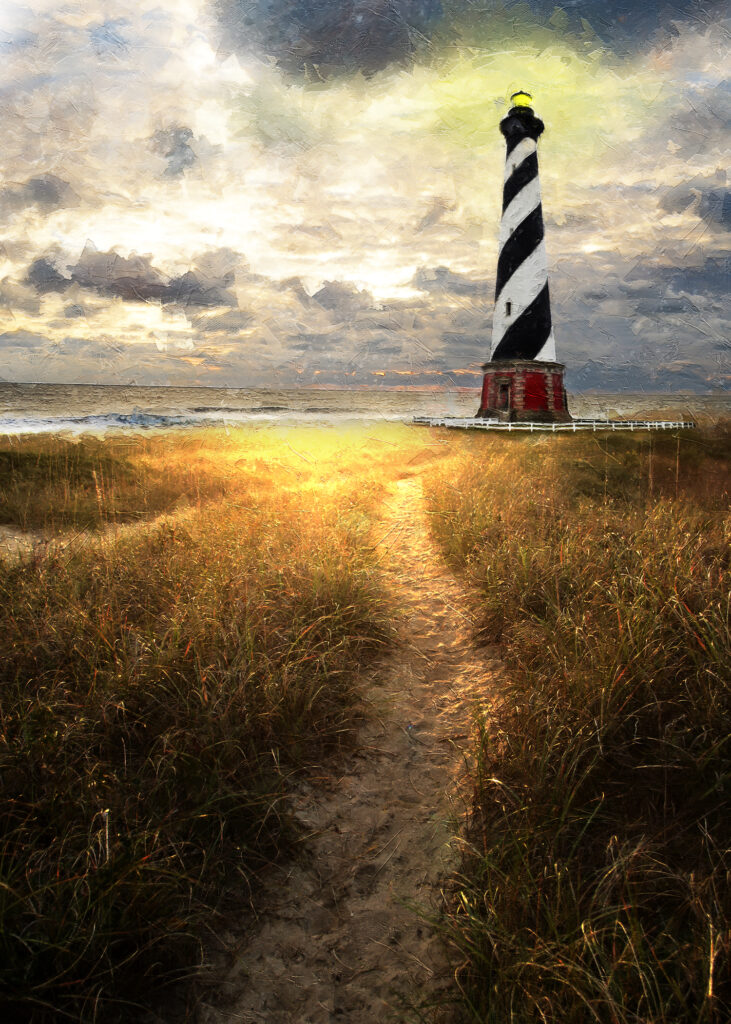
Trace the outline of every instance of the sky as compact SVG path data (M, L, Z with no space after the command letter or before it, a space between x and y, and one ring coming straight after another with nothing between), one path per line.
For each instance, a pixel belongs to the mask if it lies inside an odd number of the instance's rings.
M489 352L504 156L499 124L518 88L529 91L546 128L538 147L557 359L566 364L569 390L727 390L731 382L729 315L729 244L731 189L727 175L731 110L729 27L725 4L703 0L572 0L560 7L550 0L137 0L0 3L0 115L0 380L13 381L280 387L478 387Z

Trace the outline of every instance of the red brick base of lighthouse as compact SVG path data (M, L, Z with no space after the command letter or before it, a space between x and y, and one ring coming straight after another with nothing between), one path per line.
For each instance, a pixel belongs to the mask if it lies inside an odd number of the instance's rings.
M563 364L533 360L498 360L483 364L483 387L478 417L499 419L508 422L572 422L568 411L563 376L565 368Z

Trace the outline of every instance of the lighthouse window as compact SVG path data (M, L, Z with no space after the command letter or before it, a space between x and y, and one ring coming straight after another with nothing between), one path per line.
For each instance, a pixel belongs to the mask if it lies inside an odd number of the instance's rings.
M512 304L509 300L505 304L505 313L506 317L511 315Z

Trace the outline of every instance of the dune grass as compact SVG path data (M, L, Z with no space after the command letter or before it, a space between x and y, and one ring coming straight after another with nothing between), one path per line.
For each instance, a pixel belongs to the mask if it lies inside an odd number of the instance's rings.
M34 477L46 493L43 523L76 522L75 484L83 491L102 465L108 465L107 481L129 477L158 486L138 470L146 461L163 481L146 509L173 507L200 458L210 478L225 484L225 498L208 487L181 493L208 497L185 515L77 541L0 563L0 997L4 1020L38 1021L135 1019L159 987L194 971L201 958L201 936L228 897L244 902L261 866L287 853L295 834L285 803L290 778L300 767L320 761L346 744L360 715L357 669L392 637L393 610L379 574L374 526L387 477L406 473L413 453L397 429L374 437L212 435L191 452L191 439L128 440L125 462L119 463L122 442L71 451L64 445L26 440L17 493ZM119 510L121 489L103 494L102 507ZM76 459L77 476L60 468L65 458Z
M175 439L170 436L96 438L89 436L76 440L54 436L6 437L0 441L0 524L16 526L23 530L97 529L110 523L133 522L175 507L194 505L226 496L236 490L237 476L221 463L219 446L211 431L208 435Z
M652 435L540 438L469 437L431 479L426 491L435 532L450 560L476 584L480 640L501 646L508 673L495 710L479 724L472 811L465 835L463 864L443 926L453 951L463 1017L485 1023L719 1024L731 1018L731 814L731 659L729 574L731 430L719 428L675 437Z

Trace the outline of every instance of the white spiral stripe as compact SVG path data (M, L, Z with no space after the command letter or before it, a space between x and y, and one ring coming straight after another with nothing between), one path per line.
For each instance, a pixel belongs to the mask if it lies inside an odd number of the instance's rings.
M537 361L556 362L555 341L553 330L552 328L551 331L543 347L535 357Z
M516 168L530 155L538 150L536 141L529 138L524 138L519 142L506 159L504 181L507 181Z
M505 243L518 226L541 202L540 182L537 175L515 196L503 214L500 226L499 239L499 252L503 247Z
M547 257L544 239L536 247L520 265L505 284L495 301L511 301L514 305L511 320L515 320L518 314L514 311L517 303L521 310L531 303L547 280Z
M493 321L492 352L493 354L508 329L537 296L547 282L547 256L544 243L542 240L534 251L528 256L506 283L495 301ZM506 309L506 302L510 302L511 310L508 316ZM541 354L540 358L546 359L549 357Z

